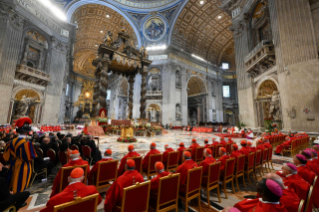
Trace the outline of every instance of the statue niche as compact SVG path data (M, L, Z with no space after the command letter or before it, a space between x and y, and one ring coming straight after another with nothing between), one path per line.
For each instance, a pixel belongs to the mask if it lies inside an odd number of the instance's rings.
M269 117L273 118L275 122L276 121L281 121L281 111L280 96L278 91L276 91L272 94L271 98L269 112Z

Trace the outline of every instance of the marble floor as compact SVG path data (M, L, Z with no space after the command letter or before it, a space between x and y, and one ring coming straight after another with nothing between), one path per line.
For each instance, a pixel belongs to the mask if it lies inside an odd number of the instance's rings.
M186 147L190 146L192 138L196 138L198 142L201 146L206 138L211 142L212 138L215 137L217 141L221 138L213 134L185 132L178 130L173 130L161 136L150 137L136 137L139 142L133 143L137 152L143 155L149 150L149 144L152 142L156 142L158 151L164 151L164 145L168 144L174 149L178 148L179 142L184 142ZM202 194L202 203L203 211L218 211L223 209L224 207L233 205L244 198L244 196L251 195L256 195L256 187L252 177L251 178L251 185L249 185L246 175L245 177L246 187L244 185L242 179L239 179L239 185L240 191L237 191L237 188L235 184L235 194L232 193L231 184L227 185L227 189L228 199L225 198L225 194L221 191L221 203L219 203L216 191L212 191L209 198L211 205L210 209L206 204L208 200L205 193ZM32 193L28 201L28 205L18 211L25 212L35 212L41 210L45 205L49 198L51 191L52 183L59 168L56 168L55 172L48 177L47 181L42 182L41 180L36 181L33 186L29 187L28 190ZM103 153L107 148L111 148L113 152L112 159L121 159L127 152L127 148L129 144L119 143L116 141L119 136L100 136L99 148ZM274 168L273 172L280 170L282 163L290 162L293 160L288 157L273 156L273 162ZM197 201L190 203L189 211L198 211ZM104 200L98 207L98 212L103 211L103 206ZM183 204L179 204L180 208L179 211L181 212L185 211ZM233 138L233 141L239 144L242 139ZM75 130L70 133L76 134L79 132ZM262 179L259 175L258 179ZM105 195L102 192L102 197Z

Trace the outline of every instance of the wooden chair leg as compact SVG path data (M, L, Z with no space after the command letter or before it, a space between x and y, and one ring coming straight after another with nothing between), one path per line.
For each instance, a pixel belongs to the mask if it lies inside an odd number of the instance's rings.
M238 178L236 175L236 182L238 191L240 191L239 187Z
M198 199L199 211L202 212L201 203L201 199L199 194Z
M250 181L250 172L247 172L247 176L249 184L252 185Z
M223 182L224 191L226 199L228 199L226 188L226 184L227 183Z
M242 175L243 179L243 183L246 188L245 180L244 175L244 174Z
M217 193L220 204L221 202L220 193L219 184L217 187Z
M235 194L234 183L234 179L232 179L232 189L234 194Z
M188 202L185 198L185 212L188 212Z
M210 196L209 192L210 192L208 188L207 189L207 196L206 194L207 198L207 202L209 209L210 207Z

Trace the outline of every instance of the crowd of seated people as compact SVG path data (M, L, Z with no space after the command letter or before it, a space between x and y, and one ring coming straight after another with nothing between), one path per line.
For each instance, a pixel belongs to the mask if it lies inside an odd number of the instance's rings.
M183 194L187 192L188 175L190 170L201 167L202 179L202 183L207 182L208 169L211 164L220 163L219 175L221 180L223 179L227 163L232 157L236 159L242 155L245 155L246 163L250 154L258 151L267 149L271 147L267 138L259 139L257 147L252 147L251 142L241 141L241 148L230 140L226 141L222 139L220 143L213 138L211 143L207 140L203 140L203 160L199 162L194 162L194 154L196 154L196 149L202 146L193 138L192 143L187 150L182 142L177 150L172 149L169 145L165 145L162 153L158 148L155 142L151 143L149 152L146 153L141 162L143 173L136 169L137 164L134 160L128 158L141 157L135 150L134 144L127 147L128 153L119 161L119 165L117 171L117 178L110 186L106 192L106 197L104 203L104 212L112 211L122 203L123 194L124 188L140 183L144 182L146 178L142 175L148 171L152 155L163 154L162 161L158 161L154 164L155 174L151 180L150 195L149 201L155 201L158 193L160 179L168 176L173 173L165 170L168 162L168 154L175 151L179 152L179 164L174 173L179 175L179 193ZM80 198L98 193L97 189L93 185L98 172L99 164L110 161L113 161L112 156L112 150L108 149L102 154L96 146L92 136L86 136L80 135L74 136L70 134L64 135L63 134L45 133L40 136L35 133L29 139L33 143L36 155L34 159L36 169L40 169L44 167L51 171L59 162L58 156L55 161L45 161L42 157L46 157L45 150L52 149L56 152L63 151L68 153L69 157L69 161L61 167L75 167L68 177L69 185L60 191L61 177L61 168L58 172L54 181L50 198L42 212L46 212L53 211L54 206L73 201L74 190ZM311 149L305 149L295 156L293 160L293 164L284 164L282 170L274 174L266 174L264 178L257 183L257 190L258 194L256 199L242 201L236 204L231 208L226 208L225 211L295 211L297 209L301 199L307 200L309 190L319 172L318 151L318 146L315 146ZM0 196L0 205L5 202L2 207L8 206L8 202L13 203L18 209L24 206L25 197L30 193L22 193L25 191L16 192L16 194L24 194L18 197L12 197L13 194L7 189L2 191L4 195ZM91 150L93 161L91 169L89 162L83 159L82 146L88 145ZM214 158L214 154L209 147L218 145L218 158ZM311 207L319 208L319 201L312 197L311 203ZM0 184L2 179L6 179L7 172L1 172L4 168L0 170ZM316 184L314 190L314 194L319 194L318 184ZM226 144L231 144L231 151L226 150ZM86 171L75 166L86 166ZM73 149L72 144L79 148ZM99 204L101 201L101 196L99 195ZM40 149L44 151L41 155ZM10 145L11 140L6 144ZM0 164L0 168L4 167ZM8 188L7 184L4 188Z

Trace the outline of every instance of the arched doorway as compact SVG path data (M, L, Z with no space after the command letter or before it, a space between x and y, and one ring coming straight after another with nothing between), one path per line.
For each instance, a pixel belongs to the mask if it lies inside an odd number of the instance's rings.
M191 125L198 125L202 122L203 123L207 121L207 103L206 105L207 99L206 101L207 95L207 90L204 82L200 77L196 76L190 78L187 85L188 103L188 124Z
M271 99L273 93L278 91L278 88L275 82L271 80L265 80L265 81L261 83L257 90L256 109L257 113L258 125L260 127L264 127L264 118L266 118L270 116L269 112Z
M161 107L159 105L155 104L151 104L147 107L146 111L147 111L146 117L148 118L149 122L154 123L162 123L162 118Z

